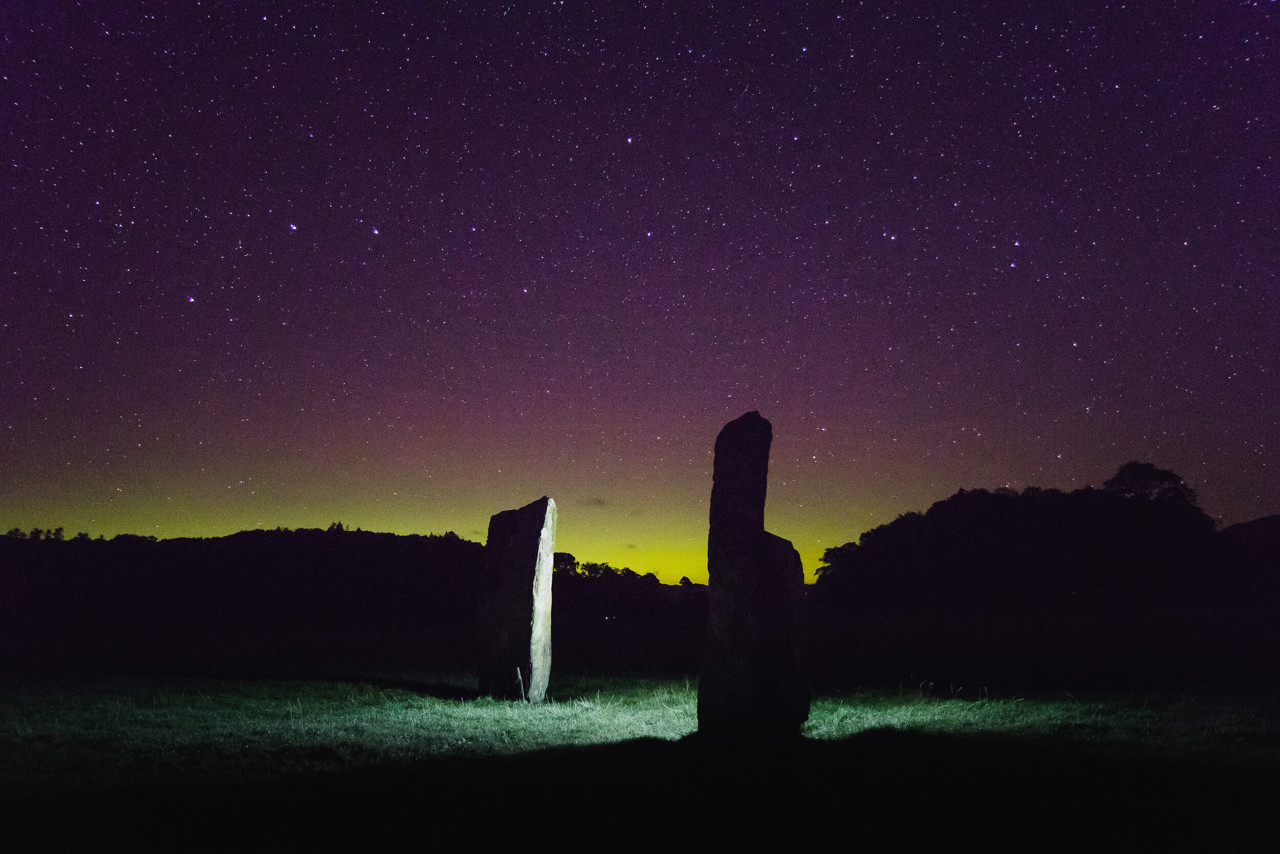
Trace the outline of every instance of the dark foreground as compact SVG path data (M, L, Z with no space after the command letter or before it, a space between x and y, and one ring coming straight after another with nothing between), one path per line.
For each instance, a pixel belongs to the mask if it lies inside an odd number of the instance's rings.
M388 845L415 850L445 846L549 844L554 849L624 850L738 844L855 848L872 843L941 843L1024 850L1084 846L1081 850L1153 850L1209 843L1217 850L1272 850L1280 822L1280 769L1083 754L1042 743L873 729L841 742L805 741L783 747L723 747L699 743L696 736L678 743L650 740L485 759L445 760L237 787L169 786L45 800L15 799L0 805L6 850L87 850L119 843L127 850L245 850Z

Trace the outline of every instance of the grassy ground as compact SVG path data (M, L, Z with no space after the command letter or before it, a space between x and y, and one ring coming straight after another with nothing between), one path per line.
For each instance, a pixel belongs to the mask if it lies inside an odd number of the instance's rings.
M1280 791L1280 712L1273 698L1208 696L1000 697L933 696L916 688L815 698L804 743L793 748L716 750L682 739L696 729L696 686L686 682L576 681L552 683L552 701L537 707L485 699L458 699L436 685L399 679L362 682L158 680L14 684L0 694L0 828L9 820L51 847L81 840L85 833L121 834L146 848L151 828L178 835L184 847L239 847L243 832L264 843L275 832L293 840L306 827L332 841L334 833L368 835L362 816L380 816L375 826L398 840L423 832L422 822L460 817L487 831L515 806L521 822L539 809L561 823L611 823L631 814L670 817L692 809L733 816L739 829L769 818L811 830L852 821L867 829L906 820L919 833L947 834L949 824L1000 821L1005 825L1069 820L1077 831L1116 809L1139 840L1201 832L1215 841L1233 828L1255 831L1269 820ZM201 825L212 835L186 836ZM253 822L275 831L251 831Z
M316 681L124 681L87 686L67 683L17 689L0 698L0 795L87 792L130 785L177 781L244 782L270 780L296 775L451 757L476 757L537 751L557 747L611 743L640 738L679 739L696 729L696 688L688 683L578 681L554 692L560 698L538 706L488 699L445 699L420 691L371 683Z
M652 738L674 741L696 731L696 686L688 682L580 680L553 689L552 701L536 707L487 699L445 699L408 689L361 682L275 681L125 681L85 686L64 683L12 691L0 700L0 795L60 794L160 782L203 780L234 783L446 757L479 757ZM1200 758L1231 764L1280 764L1280 721L1269 701L1203 697L999 698L940 698L914 689L816 698L804 734L814 740L837 741L876 729L938 734L996 736L1119 755Z

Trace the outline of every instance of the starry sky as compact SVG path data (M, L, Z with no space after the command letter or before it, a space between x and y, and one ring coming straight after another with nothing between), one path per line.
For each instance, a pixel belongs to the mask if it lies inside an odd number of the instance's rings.
M1222 525L1280 512L1280 5L1274 2L538 3L4 2L0 30L0 528L214 537L253 527L348 527L484 539L489 515L551 494L560 508L559 547L583 559L704 581L713 439L727 421L757 409L774 425L766 526L795 543L811 576L823 550L966 488L1098 486L1130 459L1175 470Z

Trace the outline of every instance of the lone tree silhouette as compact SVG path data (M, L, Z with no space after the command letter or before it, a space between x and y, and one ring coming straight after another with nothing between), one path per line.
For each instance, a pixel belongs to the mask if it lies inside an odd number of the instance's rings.
M1104 490L1128 498L1139 498L1151 501L1171 501L1191 507L1197 507L1195 493L1179 476L1170 470L1160 469L1150 463L1128 462L1121 466L1113 477L1104 483Z

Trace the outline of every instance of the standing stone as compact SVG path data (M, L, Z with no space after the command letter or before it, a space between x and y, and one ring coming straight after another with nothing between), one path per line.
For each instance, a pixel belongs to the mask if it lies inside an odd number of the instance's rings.
M803 572L799 556L789 541L764 531L764 517L771 424L756 411L727 424L716 439L708 543L709 606L708 638L698 695L699 733L714 738L782 739L797 736L809 713L809 692L804 670L802 630Z
M484 555L484 574L478 612L479 651L478 674L480 692L489 696L540 703L545 698L551 663L551 615L554 548L557 512L554 500L544 497L522 508L501 512L491 517Z

